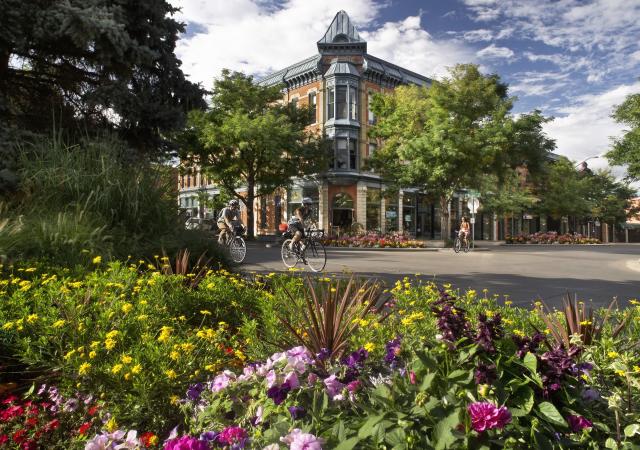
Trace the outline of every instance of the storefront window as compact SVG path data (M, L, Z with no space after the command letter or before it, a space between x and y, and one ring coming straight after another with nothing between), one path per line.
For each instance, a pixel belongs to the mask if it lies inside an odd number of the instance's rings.
M319 212L319 192L317 188L313 187L305 187L303 188L293 188L288 191L287 216L290 219L293 215L295 209L301 206L303 197L308 197L312 199L312 213L311 217L313 221L318 222Z
M381 215L380 210L381 202L380 189L372 188L367 188L366 207L366 229L369 231L380 231L380 217Z
M397 193L393 195L385 195L385 226L386 232L394 232L398 231L398 204L399 200Z
M349 231L353 222L353 216L354 202L351 196L346 193L337 193L334 197L332 203L332 221L331 225L340 232L344 232Z
M403 197L403 231L415 235L416 231L416 194L412 193L405 193Z

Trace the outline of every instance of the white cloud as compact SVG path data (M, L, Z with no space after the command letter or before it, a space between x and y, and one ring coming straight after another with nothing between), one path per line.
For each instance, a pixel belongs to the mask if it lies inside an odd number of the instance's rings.
M557 109L562 116L545 125L544 129L548 135L556 140L557 146L557 152L579 162L591 156L604 154L610 147L611 143L610 138L620 136L624 130L624 126L615 122L611 117L614 107L622 103L628 95L640 92L640 81L632 84L621 85L601 93L585 95L577 98L573 104ZM607 168L606 158L589 160L589 166L593 168ZM615 173L620 174L619 169Z
M478 29L469 31L463 33L463 39L469 42L489 41L493 39L493 31L486 29Z
M476 57L483 59L510 59L514 57L514 52L510 49L506 47L498 47L493 44L482 49L476 52Z
M184 8L178 18L186 22L198 25L178 41L176 53L183 62L183 70L193 81L200 82L206 87L210 87L213 79L224 68L241 71L259 76L281 69L317 53L316 43L324 34L337 12L345 6L342 0L313 1L303 0L288 0L279 4L255 0L171 0L174 5ZM445 73L445 68L460 62L470 62L476 59L472 51L456 40L436 40L422 28L420 16L410 16L401 21L378 24L379 12L387 4L369 0L351 0L347 12L363 38L367 40L369 53L414 71L430 76L439 76Z

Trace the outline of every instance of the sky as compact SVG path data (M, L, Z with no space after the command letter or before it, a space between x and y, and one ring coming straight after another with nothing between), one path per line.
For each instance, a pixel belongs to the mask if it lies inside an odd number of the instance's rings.
M368 53L414 71L437 79L446 75L447 68L459 63L476 63L484 73L496 73L509 84L510 94L518 97L513 113L522 113L538 109L555 119L545 126L545 132L557 142L557 152L577 162L600 155L587 162L592 169L607 167L607 160L601 156L610 146L612 137L620 136L625 128L610 117L614 107L623 102L627 95L640 92L640 0L352 0L348 2L336 0L169 0L173 5L182 8L176 17L186 24L186 30L178 42L177 53L189 78L209 89L223 67L260 77L318 53L316 45L339 10L344 9L368 44ZM618 177L624 173L623 168L613 168Z

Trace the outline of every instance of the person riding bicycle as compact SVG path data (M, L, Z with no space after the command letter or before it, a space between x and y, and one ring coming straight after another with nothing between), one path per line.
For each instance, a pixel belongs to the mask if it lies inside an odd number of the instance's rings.
M461 221L460 228L458 235L462 242L467 241L468 241L468 237L470 233L470 224L467 219L467 218L463 216Z
M227 237L233 228L235 222L239 221L239 215L240 205L238 199L233 199L228 202L227 207L223 208L218 218L217 223L220 233L218 238L218 242L221 246L227 241Z
M305 230L305 222L311 218L312 210L311 206L313 202L311 198L307 197L302 199L302 205L295 209L293 216L288 223L288 230L293 236L290 244L289 245L290 250L293 250L295 244L301 240L305 235L304 228ZM301 249L304 249L304 244L301 244Z

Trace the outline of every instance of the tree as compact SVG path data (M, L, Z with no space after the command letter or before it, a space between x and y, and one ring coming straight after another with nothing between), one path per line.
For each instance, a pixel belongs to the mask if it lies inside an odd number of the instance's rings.
M215 183L240 200L247 207L248 233L252 238L254 233L253 220L254 215L253 206L255 198L272 192L277 188L287 186L293 177L316 173L325 169L327 151L325 139L305 130L309 114L308 110L281 104L282 94L279 86L267 87L256 84L251 77L241 73L224 70L221 77L214 83L211 108L206 111L194 111L189 115L188 126L181 138L182 146L181 156L185 164L197 165Z
M629 95L621 105L617 106L612 116L618 123L624 124L630 127L621 138L613 139L613 148L606 155L610 163L616 165L628 165L627 169L628 179L633 180L640 180L640 93Z
M450 236L448 206L455 192L463 188L480 189L483 179L488 175L495 175L500 182L514 167L531 161L535 167L554 144L541 131L545 119L537 111L516 121L509 115L514 99L507 96L507 88L496 75L486 76L480 73L476 65L459 65L451 69L448 77L430 87L402 86L389 94L376 96L372 106L378 120L371 137L382 138L385 143L369 162L387 180L400 186L417 187L439 199L442 213L442 233L444 240Z
M557 219L566 216L585 217L591 213L591 204L587 196L587 178L579 173L575 168L573 162L564 157L559 160L548 164L548 170L541 184L539 191L540 202L538 209L541 214L545 214Z
M599 219L604 222L612 224L618 223L626 221L627 217L630 212L631 204L631 199L637 194L636 190L621 182L617 181L613 175L608 171L600 171L586 176L586 197L589 201L591 205L591 217Z
M185 31L184 25L171 18L178 9L165 0L6 0L0 0L3 17L0 29L0 122L6 130L0 130L0 136L9 137L11 131L24 130L38 133L51 132L53 118L69 130L86 131L114 129L138 150L155 156L171 149L166 134L183 128L188 110L205 107L203 89L186 80L174 51L179 34Z
M534 195L532 187L527 184L526 180L521 177L516 170L505 176L504 180L501 183L496 176L487 176L484 182L481 190L482 208L483 211L495 213L500 216L514 216L525 211L530 211L538 203L539 199Z

